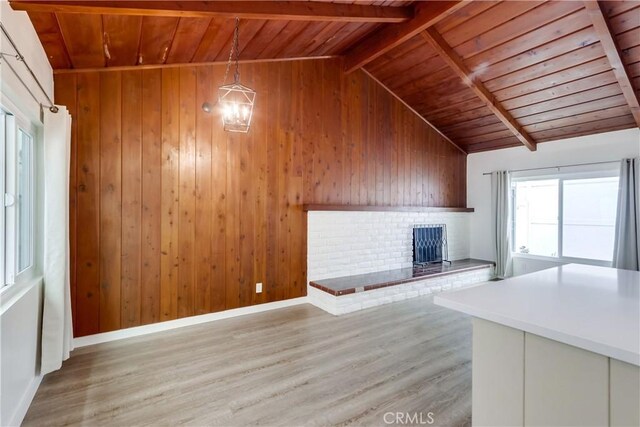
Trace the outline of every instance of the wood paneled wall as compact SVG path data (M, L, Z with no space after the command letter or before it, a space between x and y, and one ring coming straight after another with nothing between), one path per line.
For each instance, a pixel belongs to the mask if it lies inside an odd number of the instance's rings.
M205 114L200 107L204 101L215 101L217 87L223 80L224 66L187 66L174 68L58 74L55 78L56 103L68 106L73 117L71 197L72 282L75 336L85 335L306 295L306 219L302 203L443 206L464 207L466 157L361 71L344 76L338 59L241 65L242 81L258 91L252 130L246 135L223 132L218 114ZM264 283L263 294L254 293L256 281Z

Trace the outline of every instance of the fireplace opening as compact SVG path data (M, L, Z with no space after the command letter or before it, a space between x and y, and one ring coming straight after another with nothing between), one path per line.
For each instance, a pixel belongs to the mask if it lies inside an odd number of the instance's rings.
M451 263L448 259L447 234L445 224L422 224L413 226L413 262L414 266L425 266L430 264L443 263Z

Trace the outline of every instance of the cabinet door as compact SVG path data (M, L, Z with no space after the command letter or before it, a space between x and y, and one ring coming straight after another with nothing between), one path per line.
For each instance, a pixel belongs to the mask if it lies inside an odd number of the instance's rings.
M610 408L611 426L614 427L640 426L640 367L623 362L614 359L610 359Z
M558 426L605 426L609 424L609 406L608 402L609 384L609 362L607 357L534 335L525 333L525 369L524 414L525 426L553 425Z
M524 386L523 382L524 354L524 332L481 319L473 318L472 396L472 425L477 426L522 426L523 420L523 394Z

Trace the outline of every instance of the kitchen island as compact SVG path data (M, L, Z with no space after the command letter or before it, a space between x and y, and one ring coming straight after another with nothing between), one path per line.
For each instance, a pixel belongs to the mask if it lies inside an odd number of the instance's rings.
M435 304L473 315L473 402L472 425L597 425L626 426L640 424L640 272L574 264L563 266L439 295L434 298Z

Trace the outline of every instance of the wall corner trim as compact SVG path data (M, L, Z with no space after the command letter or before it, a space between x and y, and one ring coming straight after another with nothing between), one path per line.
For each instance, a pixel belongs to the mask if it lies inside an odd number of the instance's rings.
M274 310L308 303L308 298L305 296L284 300L233 309L218 312L188 317L119 330L74 338L74 348L79 348L96 344L108 342L150 334L204 323Z

